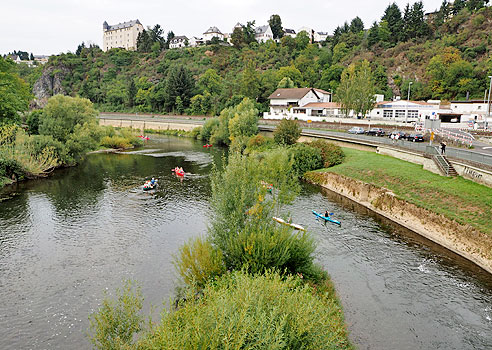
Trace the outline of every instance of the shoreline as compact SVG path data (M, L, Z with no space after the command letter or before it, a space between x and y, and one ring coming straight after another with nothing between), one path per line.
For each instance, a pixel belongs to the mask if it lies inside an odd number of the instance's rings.
M465 258L492 275L492 238L466 225L462 225L441 215L437 214L395 197L391 191L344 176L328 172L324 172L317 176L308 175L305 180L329 190L351 200L433 242Z

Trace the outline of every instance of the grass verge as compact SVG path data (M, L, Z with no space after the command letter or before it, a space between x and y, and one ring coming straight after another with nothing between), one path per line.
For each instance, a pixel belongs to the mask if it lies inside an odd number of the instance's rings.
M492 236L492 189L461 177L449 178L441 176L425 170L419 165L400 160L392 157L348 148L343 148L346 155L344 163L330 168L317 170L319 172L331 172L372 184L379 187L383 187L391 191L399 198L408 202L436 213L441 214L462 224L468 224L480 231Z

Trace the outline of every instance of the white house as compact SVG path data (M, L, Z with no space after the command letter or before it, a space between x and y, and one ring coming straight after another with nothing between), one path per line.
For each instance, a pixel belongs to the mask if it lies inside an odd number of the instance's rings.
M255 28L255 39L259 42L265 42L269 40L273 40L273 33L271 29L270 25L265 25L263 26L259 26Z
M275 90L269 97L270 101L270 113L264 113L264 119L281 119L286 118L291 119L296 117L300 117L300 114L306 114L307 110L311 111L318 106L313 105L308 108L304 107L313 103L329 103L331 100L331 94L328 92L320 89L308 88L283 88Z
M328 37L328 32L315 32L314 35L314 42L325 42Z
M104 20L103 27L103 51L107 51L113 48L124 48L128 50L137 50L137 40L138 36L144 29L143 25L137 20L130 21L114 25L110 25Z
M284 28L284 36L290 36L290 37L294 38L296 37L296 33L295 30L291 29Z
M224 35L217 27L213 26L214 27L210 27L207 31L203 33L203 40L206 42L212 40L212 38L216 37L220 40L222 40L224 39Z
M169 46L171 49L184 47L190 44L187 37L185 36L176 36L170 40L170 42Z
M191 47L195 47L204 44L204 42L203 38L199 38L194 36L189 39L189 44Z

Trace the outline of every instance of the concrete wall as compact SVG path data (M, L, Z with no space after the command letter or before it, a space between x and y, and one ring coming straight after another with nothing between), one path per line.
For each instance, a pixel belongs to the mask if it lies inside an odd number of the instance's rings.
M174 122L162 121L142 121L119 119L99 119L99 124L104 126L123 127L128 127L140 130L148 129L159 130L165 130L169 129L190 131L198 126L202 126L201 124L187 123Z
M459 175L470 180L484 185L492 188L492 171L489 171L465 164L459 162L451 161L451 163Z

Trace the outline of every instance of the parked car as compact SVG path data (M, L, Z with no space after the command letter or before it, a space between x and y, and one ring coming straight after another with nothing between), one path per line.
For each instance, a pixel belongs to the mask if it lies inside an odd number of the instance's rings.
M385 131L381 128L372 128L366 132L368 136L369 135L378 136L383 136L385 135Z
M395 136L398 135L398 139L406 139L409 135L404 132L400 131L395 131L391 132L388 136L390 138L393 136L391 135Z
M408 141L417 142L424 142L424 136L421 134L410 134L407 138Z
M364 134L365 132L363 128L361 127L353 127L347 131L349 132L347 133L354 134Z

